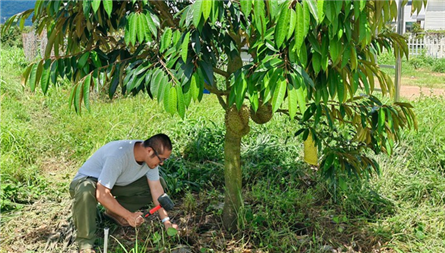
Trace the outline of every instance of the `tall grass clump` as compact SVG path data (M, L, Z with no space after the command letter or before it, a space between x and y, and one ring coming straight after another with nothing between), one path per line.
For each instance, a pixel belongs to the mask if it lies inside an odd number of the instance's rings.
M36 160L35 145L39 141L34 132L30 132L32 115L28 112L27 108L26 97L23 96L23 87L20 86L20 72L26 65L26 61L22 50L15 47L2 48L0 66L1 71L0 82L2 119L0 124L1 134L1 158L0 165L2 169L1 172L1 210L12 210L21 207L21 204L29 203L42 196L45 191L46 185L43 179L39 174L35 164Z
M405 132L402 140L398 145L393 156L389 158L381 156L382 175L372 180L373 186L384 196L395 204L395 213L375 223L374 229L384 237L388 239L388 248L404 252L442 252L445 248L445 225L440 217L444 217L445 213L445 120L442 116L445 108L445 101L443 97L422 97L413 102L420 130Z

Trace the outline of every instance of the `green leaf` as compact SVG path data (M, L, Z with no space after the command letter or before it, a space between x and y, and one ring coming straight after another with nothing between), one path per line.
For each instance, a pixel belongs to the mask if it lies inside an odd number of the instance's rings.
M184 86L183 91L184 89L183 95L184 93L184 100L185 106L187 109L190 104L192 99L190 85L190 79Z
M169 91L168 90L170 86L169 82L168 84L168 79L166 75L165 76L163 72L161 72L161 74L156 78L160 81L157 82L159 83L158 96L157 95L158 100L162 100L165 96L165 93Z
M85 18L88 18L90 12L91 4L92 0L84 0L83 2L82 0L83 11ZM56 1L59 2L61 1Z
M167 230L167 234L171 237L175 236L179 233L178 232L175 228L171 227L170 226Z
M74 88L75 88L74 101L73 100L74 104L75 110L78 114L79 113L81 112L81 109L82 89L83 91L81 83L77 83Z
M299 105L300 111L302 114L305 113L306 109L306 102L307 92L306 87L300 78L297 76L296 80L300 82L300 86L297 89L297 100Z
M185 104L183 91L181 85L176 85L175 88L176 88L177 100L177 109L178 113L183 120L185 116Z
M161 44L160 51L162 52L166 50L171 44L172 35L172 31L171 28L168 27L165 31L163 35L162 36L161 40Z
M83 83L83 97L84 103L88 111L89 109L90 111L89 96L89 92L91 84L91 75L87 75Z
M290 12L286 3L282 5L282 9L279 15L277 25L275 28L275 42L277 46L277 48L280 48L284 41L287 35L289 27L289 20Z
M338 101L340 102L344 102L345 98L345 86L343 82L338 80L337 81L337 89Z
M325 14L327 19L331 22L337 17L335 12L334 3L331 1L327 1L325 4Z
M202 73L202 76L206 79L202 80L207 82L206 83L210 85L214 85L214 74L212 65L205 62L200 61L198 64L199 65L199 69Z
M297 18L297 14L296 14L295 10L291 9L289 11L289 23L288 32L286 38L287 40L291 38L293 33L294 33L296 25ZM291 48L292 50L292 47Z
M108 17L111 17L113 6L113 0L103 0L102 3L103 1L104 8L106 12L108 15Z
M48 39L47 44L45 50L45 55L44 53L45 58L49 58L51 54L53 48L54 42L55 41L59 31L57 29L53 28L50 33Z
M144 16L146 16L147 24L150 31L154 36L156 39L157 37L157 28L155 22L153 20L150 12L149 12Z
M287 86L288 90L288 103L289 115L292 120L294 118L296 114L298 109L298 105L297 90L293 85L289 85Z
M132 46L134 46L136 42L137 30L137 25L136 14L132 13L133 14L130 14L128 22L129 22L128 30L129 34L129 41Z
M140 43L141 43L145 40L147 27L147 20L145 15L143 14L138 14L136 15L137 25L137 38Z
M336 82L337 84L337 79L335 77L338 75L335 75L333 71L330 71L328 77L328 83L329 93L332 99L333 98L334 98L336 94L337 89Z
M384 108L380 108L379 112L378 123L378 132L381 133L382 133L385 123L385 112Z
M329 50L330 48L330 53L333 65L336 65L339 60L340 60L341 52L341 42L334 38L334 39L330 41Z
M165 90L167 91L164 95L164 107L167 112L173 115L174 114L177 112L177 102L178 98L176 89L175 87L171 87ZM171 85L165 84L169 86Z
M247 81L246 81L244 73L242 72L238 77L235 82L235 86L236 104L237 109L240 110L243 104L246 91L247 91Z
M58 61L63 62L63 59L59 59L59 60L53 62L52 66L51 67L51 82L54 84L56 84L57 80L59 65L58 67L59 63L60 62Z
M359 19L359 42L365 41L366 37L367 18L365 14L362 14Z
M22 85L26 85L28 81L30 78L30 74L31 70L34 65L33 64L29 64L31 65L28 65L22 75L21 80Z
M109 98L112 99L116 91L117 87L119 83L119 71L120 65L115 66L117 67L113 67L116 69L113 75L110 86L109 91Z
M183 62L185 62L187 61L188 49L190 38L190 32L186 32L188 33L184 36L184 38L181 48L182 49L181 54Z
M69 102L70 106L73 105L74 105L74 98L76 91L76 86L73 86L72 90L71 90Z
M58 0L53 2L55 3L54 4L52 10L55 12L53 13L57 13L58 12L60 7L62 3L62 1Z
M364 7L365 9L366 4L366 0L360 0L360 11L363 11Z
M244 15L247 17L250 15L252 8L252 0L240 0L241 9Z
M90 57L91 55L91 60L92 60L94 65L96 68L100 68L102 66L101 62L99 58L99 56L96 51L91 51Z
M325 16L324 9L325 0L317 0L317 7L319 23L323 23L322 22Z
M181 32L177 30L174 33L173 31L172 40L172 44L176 46L174 47L177 49L180 49L177 46L179 41L181 37Z
M255 14L254 21L255 27L256 27L262 37L263 37L266 32L266 17L265 19L266 12L265 14L266 10L265 5L263 0L257 0L255 1L254 2L254 16Z
M257 91L255 90L251 92L249 92L249 99L251 107L254 111L257 111L259 106L259 96ZM253 86L253 84L251 83L248 84L251 86ZM248 91L249 89L251 87L248 87Z
M156 69L151 76L150 83L150 92L153 96L157 98L158 94L159 87L159 83L158 76L161 75L162 71L158 69Z
M346 46L345 48L344 46L344 50L341 58L341 67L342 69L346 66L349 61L351 55L351 51L350 46Z
M305 37L308 33L310 25L311 17L309 8L307 3L305 2L307 1L303 1L303 25L304 31L303 33Z
M303 0L303 5L307 5L307 6L312 14L312 15L318 24L319 22L318 9L317 4L315 0L305 0L304 2Z
M297 2L295 6L296 10L296 14L295 37L295 50L298 51L303 43L305 36L305 18L303 12L303 7L298 3Z
M343 1L334 1L335 7L335 12L336 14L340 14L342 10L343 5Z
M321 68L321 55L315 52L312 55L312 66L314 70L314 71L316 74L320 72Z
M204 21L206 21L210 15L212 7L212 0L201 0L201 11L203 15L204 19Z
M42 61L39 61L39 63L35 64L32 68L31 70L29 83L32 91L35 91L36 86L37 86L40 81L40 79L42 72L43 66Z
M84 68L88 60L90 53L88 50L87 52L86 52L80 57L78 62L77 65L78 69L80 69Z
M349 47L351 51L351 58L350 56L351 64L351 69L352 71L357 69L357 65L358 65L357 61L358 61L357 55L355 47Z
M49 60L46 60L44 65L40 82L43 93L46 94L48 89L51 73L51 60L47 59Z
M195 102L196 100L197 102L199 95L200 91L198 83L199 79L200 81L198 73L195 72L192 76L190 82L190 90L191 96Z
M130 26L129 21L128 21L125 28L124 35L124 41L126 45L130 45L131 41L130 40L130 34L129 29L130 31Z
M101 0L93 0L92 2L92 6L94 13L96 13L100 6Z
M194 3L193 4L193 23L196 29L197 28L199 27L200 20L202 15L201 8L202 0L198 0Z
M281 79L283 80L279 80L273 94L272 101L272 111L275 113L280 107L284 99L286 93L287 87L287 83L285 79Z

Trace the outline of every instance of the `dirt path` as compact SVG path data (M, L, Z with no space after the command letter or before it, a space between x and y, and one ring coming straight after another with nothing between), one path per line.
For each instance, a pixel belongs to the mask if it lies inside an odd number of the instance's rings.
M431 88L422 87L416 86L401 86L400 91L400 97L410 99L414 99L420 97L421 95L428 96L445 96L445 89Z

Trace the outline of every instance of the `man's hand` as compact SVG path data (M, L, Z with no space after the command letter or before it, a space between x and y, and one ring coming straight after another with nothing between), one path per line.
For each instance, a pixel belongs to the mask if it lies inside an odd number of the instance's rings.
M131 213L131 215L126 218L126 219L130 226L135 227L140 226L145 221L143 217L142 216L143 213L138 211L138 212Z
M171 221L165 221L164 224L166 230L171 227L177 230L178 230L178 225L170 222Z

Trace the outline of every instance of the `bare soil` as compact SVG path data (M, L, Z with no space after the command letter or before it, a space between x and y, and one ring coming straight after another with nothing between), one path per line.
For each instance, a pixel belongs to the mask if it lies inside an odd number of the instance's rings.
M418 98L422 96L445 96L445 89L432 88L428 88L416 86L401 86L400 91L400 97L408 99L414 99Z

